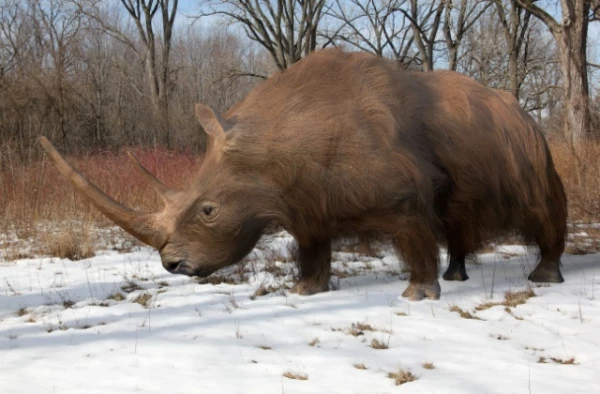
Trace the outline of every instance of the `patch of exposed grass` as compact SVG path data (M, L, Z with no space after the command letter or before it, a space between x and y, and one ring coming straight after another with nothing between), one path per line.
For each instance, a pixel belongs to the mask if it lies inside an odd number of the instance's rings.
M121 290L127 293L130 293L137 290L142 290L144 289L135 282L131 280L129 280L121 286Z
M369 369L364 365L366 364L361 363L359 364L353 364L354 368L361 370L365 370Z
M375 339L372 339L370 346L371 347L374 349L381 350L388 349L389 347L389 342L387 343L374 338Z
M64 299L62 304L65 309L68 309L73 307L76 303L76 302L72 300Z
M350 328L347 331L349 335L356 336L364 335L364 331L376 331L370 324L361 322L357 322L359 323L352 323Z
M203 278L196 277L195 279L196 283L201 284L209 284L216 285L224 283L227 284L237 284L242 283L242 281L234 277L235 275L228 276L219 274L212 274L207 277Z
M43 237L42 241L44 245L43 252L48 255L65 259L74 260L80 260L90 258L95 256L91 239L91 234L89 226L83 226L83 228L67 228L55 233L50 233Z
M148 307L152 298L152 297L151 293L145 292L140 294L132 301L139 304L146 308Z
M408 316L408 314L404 312L396 312L395 314L398 316L403 316L401 317Z
M258 345L257 347L263 350L272 350L272 347L264 345Z
M453 306L451 306L449 310L452 312L457 312L462 318L466 319L483 320L476 316L475 316L469 312L464 310L461 308L455 305Z
M18 310L17 310L16 314L18 317L22 317L28 314L27 308L23 307Z
M479 311L485 310L497 306L504 306L510 308L518 306L526 303L528 299L535 296L535 294L532 289L529 288L524 290L518 291L509 291L505 293L505 299L500 302L488 302L478 305L475 309Z
M504 303L500 302L485 302L475 307L475 310L478 311L486 310L496 306L502 305Z
M291 371L287 371L282 374L282 376L283 376L290 379L299 380L308 380L308 375L304 373L293 372Z
M423 368L429 370L435 369L435 366L433 362L426 362L422 364L422 366Z
M535 296L535 294L531 288L524 290L520 291L506 292L505 295L505 300L504 305L508 307L515 307L526 303L528 299Z
M108 296L107 299L114 300L120 302L125 300L127 298L121 293L119 291ZM100 304L100 306L108 306L108 304L104 305Z
M565 360L551 357L550 359L554 362L559 364L568 365L576 365L579 363L576 363L574 358L570 358Z
M410 370L400 369L396 372L390 372L387 376L395 381L395 383L397 386L414 381L418 379L418 377L413 374Z
M311 340L308 344L309 346L313 347L320 343L320 342L319 338L315 337L315 338Z

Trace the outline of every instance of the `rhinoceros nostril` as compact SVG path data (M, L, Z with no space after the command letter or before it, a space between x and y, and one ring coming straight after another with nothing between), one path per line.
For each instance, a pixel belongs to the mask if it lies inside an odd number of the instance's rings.
M165 269L171 273L178 273L180 267L183 262L183 260L174 260L176 261L163 262L163 265Z

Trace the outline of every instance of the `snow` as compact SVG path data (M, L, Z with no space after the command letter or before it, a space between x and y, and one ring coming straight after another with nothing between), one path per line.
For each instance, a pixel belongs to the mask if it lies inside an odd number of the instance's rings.
M387 248L376 257L341 251L334 254L334 291L312 296L289 295L284 288L292 283L294 270L289 255L290 236L278 233L254 251L243 267L246 280L237 284L200 284L194 279L168 274L161 266L158 254L144 247L130 253L103 252L90 259L78 261L42 258L0 263L0 393L369 393L598 393L600 389L600 254L563 256L565 283L539 286L527 281L525 275L537 264L534 252L517 245L499 246L495 252L478 255L478 264L468 264L469 281L461 283L441 281L442 296L439 301L409 302L399 296L408 284L398 261ZM507 291L516 292L531 288L536 295L515 306L501 305ZM419 379L397 387L387 373L408 369ZM305 374L308 380L295 380L282 376L286 372ZM242 270L234 266L223 274L236 279ZM386 350L370 347L373 339L389 346ZM273 291L266 295L254 295L261 286ZM452 306L478 319L463 318ZM118 292L126 298L108 299ZM426 362L433 363L434 369L425 369ZM354 364L364 364L365 370L355 368Z

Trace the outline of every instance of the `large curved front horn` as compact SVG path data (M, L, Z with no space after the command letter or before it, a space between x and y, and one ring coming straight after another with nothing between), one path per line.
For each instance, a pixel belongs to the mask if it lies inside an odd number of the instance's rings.
M156 223L156 215L149 213L141 213L131 209L121 204L114 200L90 182L70 164L63 157L54 147L46 137L43 136L39 138L40 144L48 154L61 174L71 182L76 189L83 195L101 212L116 224L129 233L144 243L157 248L162 247L164 235L158 229Z

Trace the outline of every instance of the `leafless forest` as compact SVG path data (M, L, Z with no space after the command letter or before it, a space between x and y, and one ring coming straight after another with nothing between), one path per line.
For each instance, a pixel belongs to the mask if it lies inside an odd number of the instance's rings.
M0 231L30 231L19 235L32 236L31 229L43 219L85 219L91 222L100 220L46 164L37 144L37 136L45 135L77 160L84 170L109 193L140 207L158 203L126 167L122 149L137 149L142 161L172 185L180 184L194 169L204 148L204 134L193 118L193 103L204 102L224 111L272 73L284 69L316 49L335 46L370 52L395 59L407 68L427 72L437 69L451 69L470 75L489 87L510 91L546 130L557 166L569 193L571 220L597 221L600 214L600 171L597 161L600 149L597 137L600 127L600 0L151 0L0 0Z

